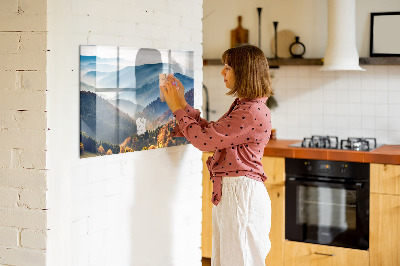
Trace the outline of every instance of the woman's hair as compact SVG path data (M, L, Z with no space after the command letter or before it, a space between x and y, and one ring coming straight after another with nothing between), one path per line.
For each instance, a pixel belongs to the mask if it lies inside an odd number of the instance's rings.
M255 46L251 45L241 45L234 48L229 49L224 52L222 56L222 63L226 64L234 70L235 80L234 88L229 91L226 95L233 95L240 98L250 98L252 99L262 97L268 97L274 94L271 87L271 80L269 70L268 62L262 50Z

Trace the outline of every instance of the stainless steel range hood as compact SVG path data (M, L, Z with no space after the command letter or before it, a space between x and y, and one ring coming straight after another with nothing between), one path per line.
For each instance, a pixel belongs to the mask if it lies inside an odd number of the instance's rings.
M356 24L355 17L356 13L355 6L356 8L355 0L328 0L328 41L323 64L320 70L327 71L353 70L360 71L366 71L359 66L359 57L356 46Z

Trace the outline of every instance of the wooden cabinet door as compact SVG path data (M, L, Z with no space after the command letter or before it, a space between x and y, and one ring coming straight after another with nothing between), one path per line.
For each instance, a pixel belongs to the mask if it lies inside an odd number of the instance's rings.
M400 165L380 164L374 164L370 163L370 189L371 193L379 193L396 195L400 195Z
M394 195L371 194L370 199L370 254L371 266L387 266L400 265L400 196Z
M206 165L206 162L209 156L212 156L213 153L209 152L205 152L202 157L203 165L203 179L202 184L203 188L202 197L202 233L201 237L202 247L202 257L211 258L212 250L212 207L213 205L211 201L212 191L212 184L210 180L210 177L208 169Z
M284 185L285 183L285 158L281 157L277 157L263 156L261 163L262 161L264 171L268 178L267 179L265 183L267 184L278 185Z
M277 186L265 184L271 201L271 206L272 210L271 215L271 230L269 236L271 243L271 249L268 254L266 258L266 266L274 266L283 265L284 236L285 232L285 225L284 221L285 215L285 193L284 195L285 190L284 186Z
M368 251L344 248L329 246L311 244L291 241L285 241L285 257L284 255L285 260L284 265L287 266L369 266L369 255Z

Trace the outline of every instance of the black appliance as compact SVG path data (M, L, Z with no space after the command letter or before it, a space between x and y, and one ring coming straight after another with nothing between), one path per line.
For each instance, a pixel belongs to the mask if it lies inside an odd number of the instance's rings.
M377 143L375 138L350 137L346 139L343 139L339 142L338 136L324 136L314 135L308 138L306 136L301 142L288 145L293 147L314 148L338 149L345 150L368 151L370 151L378 147Z
M369 163L297 159L287 158L285 162L286 175L285 234L287 240L367 250L369 246Z

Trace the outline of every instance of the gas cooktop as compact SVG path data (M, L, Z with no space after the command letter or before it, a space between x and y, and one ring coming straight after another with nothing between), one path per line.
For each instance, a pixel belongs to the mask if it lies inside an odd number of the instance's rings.
M305 137L302 142L295 143L288 146L294 147L311 148L338 149L343 150L368 151L370 151L382 145L377 145L376 138L348 137L350 138L339 140L338 136L322 136L314 135L310 137Z

